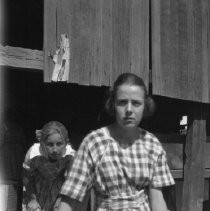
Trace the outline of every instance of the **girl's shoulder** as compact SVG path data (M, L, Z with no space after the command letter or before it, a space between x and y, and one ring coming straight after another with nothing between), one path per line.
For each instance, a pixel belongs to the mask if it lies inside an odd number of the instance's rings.
M70 146L72 145L68 144L66 145L66 149L63 157L70 156L70 157L75 155L75 150Z
M25 158L23 164L23 168L27 169L25 170L30 169L31 160L36 157L44 156L42 151L41 148L40 143L34 143L28 150L25 156Z

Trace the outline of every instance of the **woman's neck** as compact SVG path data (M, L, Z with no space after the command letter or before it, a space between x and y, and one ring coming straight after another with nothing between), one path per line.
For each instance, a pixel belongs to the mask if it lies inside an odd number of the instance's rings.
M116 140L120 143L129 144L133 143L133 142L139 138L139 130L136 126L136 128L128 129L126 129L120 126L119 124L115 123L111 125L109 129L110 131L110 135Z

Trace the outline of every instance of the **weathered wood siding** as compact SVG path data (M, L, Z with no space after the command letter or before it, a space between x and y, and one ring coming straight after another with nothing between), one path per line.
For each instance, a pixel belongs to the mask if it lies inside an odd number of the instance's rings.
M153 94L175 98L203 102L210 102L210 0L152 0L152 8L151 12L152 18L152 72Z
M109 87L120 73L127 72L132 72L142 76L148 85L149 75L149 0L45 0L44 22L44 47L45 59L44 82L50 82L53 68L53 63L52 59L49 55L54 55L56 49L59 45L61 34L67 34L70 40L70 65L69 82L84 85L94 85L98 86L105 85Z

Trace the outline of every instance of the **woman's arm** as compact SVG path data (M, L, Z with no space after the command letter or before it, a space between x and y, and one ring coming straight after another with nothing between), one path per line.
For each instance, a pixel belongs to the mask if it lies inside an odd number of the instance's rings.
M65 202L60 202L60 203L57 210L60 211L72 211L73 210L71 205Z
M87 210L88 203L90 198L90 190L88 190L82 202L80 202L76 200L72 199L67 196L63 195L60 195L60 201L59 203L56 211L69 211L76 210L74 211L83 210Z
M166 211L168 210L167 207L166 203L163 196L161 188L150 188L149 191L149 197L151 208L152 211Z
M66 196L62 195L61 198L61 200L58 206L57 211L72 211L76 209L74 208L78 205L79 201L78 203L77 201Z

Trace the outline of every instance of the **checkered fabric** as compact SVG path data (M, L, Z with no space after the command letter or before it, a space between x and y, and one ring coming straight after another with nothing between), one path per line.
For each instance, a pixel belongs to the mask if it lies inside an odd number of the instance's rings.
M174 180L167 165L166 154L157 138L152 134L144 130L140 129L139 139L129 146L122 146L110 136L107 128L103 127L88 134L83 141L75 156L74 162L65 182L62 187L61 194L66 195L77 200L82 201L85 194L86 190L92 186L94 188L96 195L96 204L97 210L110 210L110 208L104 206L103 201L111 200L111 204L114 200L115 210L129 210L150 211L149 207L146 188L150 186L155 188L172 185L174 184ZM143 190L145 200L135 199L135 196ZM133 200L141 201L141 202L138 208L133 204Z

